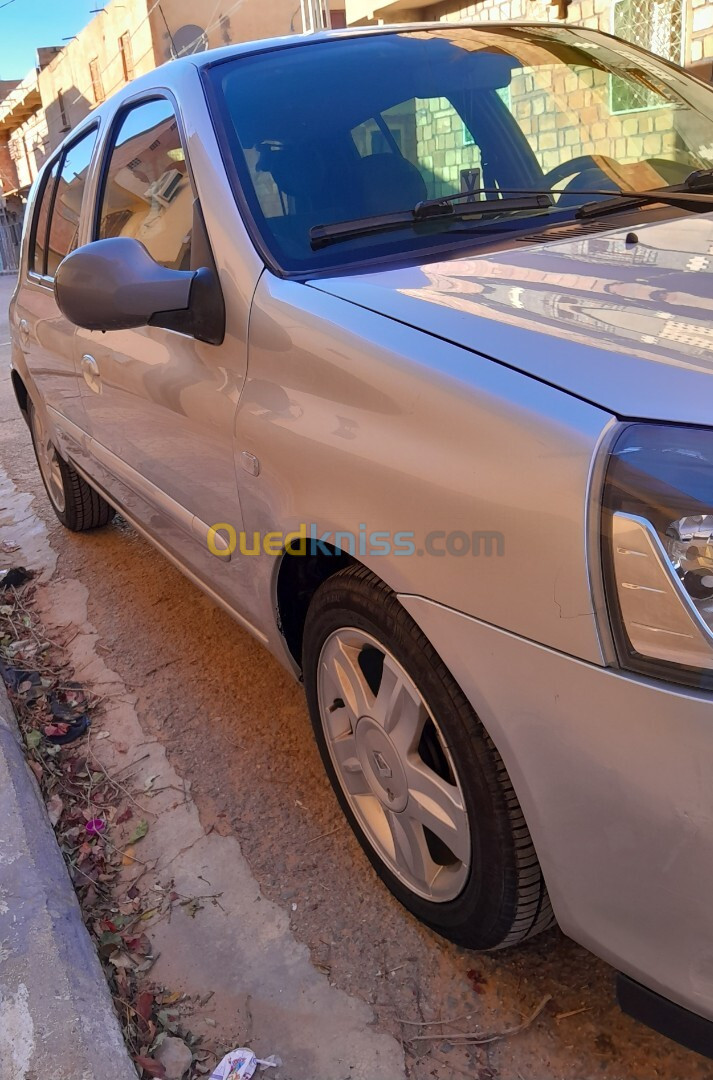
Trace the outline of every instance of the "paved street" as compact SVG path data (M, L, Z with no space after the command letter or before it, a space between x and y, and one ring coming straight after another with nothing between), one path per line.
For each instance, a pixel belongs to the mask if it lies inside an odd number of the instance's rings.
M226 875L225 896L235 890L235 906L223 901L227 914L211 907L161 928L161 958L154 974L174 988L199 993L205 985L216 992L204 1011L214 1037L259 1039L263 1053L278 1052L286 1066L277 1074L286 1080L328 1079L335 1047L310 1063L304 1053L304 1033L333 1025L352 1054L342 1076L398 1080L404 1053L406 1075L413 1080L466 1076L484 1080L701 1080L712 1075L711 1065L621 1016L613 1001L613 971L554 930L519 950L485 957L467 953L441 941L407 915L380 883L341 818L314 746L302 692L268 654L120 519L102 532L70 535L56 522L42 488L26 428L15 405L8 373L9 350L4 343L0 353L0 537L21 543L22 553L0 556L5 567L16 559L43 572L38 597L47 622L65 633L79 677L108 698L105 725L125 755L145 740L162 775L189 781L191 798L182 804L189 846L200 841L200 865ZM468 1016L449 1030L494 1033L519 1024L547 993L553 997L543 1014L526 1032L483 1047L457 1048L429 1021ZM5 316L12 281L0 276L0 343L8 340ZM245 939L255 937L263 909L268 930L256 952ZM262 977L270 984L270 1007L260 1008ZM250 989L246 1002L239 994L243 964ZM274 989L281 979L285 992L277 1009Z

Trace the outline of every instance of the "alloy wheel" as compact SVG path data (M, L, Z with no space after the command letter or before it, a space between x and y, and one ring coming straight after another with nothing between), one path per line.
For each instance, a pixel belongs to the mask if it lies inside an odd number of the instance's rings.
M39 467L49 496L55 508L59 513L63 513L65 509L65 497L59 457L49 437L39 412L33 408L32 417L32 428Z
M319 659L317 688L320 716L330 756L342 789L364 833L389 869L415 893L435 903L454 900L466 885L471 865L471 838L464 796L451 756L437 722L410 676L386 647L370 634L355 628L343 628L333 632L323 643Z

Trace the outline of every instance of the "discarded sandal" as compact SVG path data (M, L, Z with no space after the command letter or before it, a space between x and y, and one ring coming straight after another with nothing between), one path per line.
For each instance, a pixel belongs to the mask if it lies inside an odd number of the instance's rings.
M44 734L46 739L50 744L61 746L69 744L79 739L88 731L91 721L90 717L85 713L70 722L62 721L44 726Z

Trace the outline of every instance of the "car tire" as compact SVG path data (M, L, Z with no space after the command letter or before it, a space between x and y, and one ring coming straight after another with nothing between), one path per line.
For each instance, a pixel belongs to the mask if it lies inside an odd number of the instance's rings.
M53 509L60 522L71 531L82 531L108 525L116 514L114 508L74 470L72 466L61 457L50 440L40 415L31 401L29 407L29 425L35 454L44 486Z
M344 812L375 870L396 897L415 916L455 944L481 951L513 946L553 925L554 919L542 874L524 816L500 755L444 663L390 589L363 566L352 564L323 582L313 596L306 619L303 644L303 672L309 710L323 763Z

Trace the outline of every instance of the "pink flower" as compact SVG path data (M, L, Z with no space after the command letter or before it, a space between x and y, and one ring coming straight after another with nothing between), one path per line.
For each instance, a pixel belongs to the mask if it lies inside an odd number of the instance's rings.
M95 818L88 820L85 827L87 832L91 835L97 835L104 831L106 827L106 822L100 818Z

